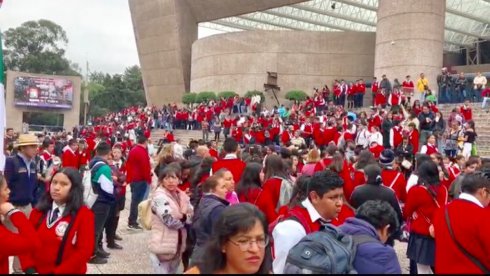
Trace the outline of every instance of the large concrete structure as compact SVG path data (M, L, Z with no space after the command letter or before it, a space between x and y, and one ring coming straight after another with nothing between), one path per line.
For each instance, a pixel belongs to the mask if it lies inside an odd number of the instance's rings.
M422 0L413 0L409 1L401 0L380 0L377 13L378 18L376 36L376 44L375 75L380 76L385 73L389 79L404 77L406 74L410 74L415 82L420 74L424 72L429 81L429 87L437 92L436 75L440 74L443 61L444 28L445 12L445 1L439 0L426 1ZM404 79L399 79L400 83Z
M161 105L170 101L180 101L182 94L190 89L191 61L191 50L192 44L197 38L198 23L220 18L237 15L270 8L302 2L305 0L235 0L231 1L215 0L129 0L130 7L144 84L147 102L151 104Z
M464 49L472 51L479 42L490 37L490 21L487 16L490 11L490 6L484 0L464 1L436 0L427 1L419 0L404 1L400 0L225 0L128 0L130 8L148 103L158 105L173 101L179 101L184 92L205 87L211 89L212 82L217 85L212 90L216 91L225 86L220 75L221 68L211 68L209 64L216 64L217 57L205 57L202 61L192 55L192 45L197 39L198 23L210 24L224 28L226 32L241 31L256 32L260 30L282 31L287 30L297 31L344 32L355 31L376 33L374 74L379 77L386 73L390 79L396 78L403 79L406 74L410 74L415 81L422 71L428 76L431 88L436 89L435 79L442 66L443 51L458 52ZM260 34L242 33L241 36L218 36L209 41L197 42L196 51L210 43L220 44L217 40L222 39L223 43L230 42L230 37L240 38L260 36ZM280 45L270 39L256 41L261 44ZM249 68L255 67L253 58L251 64L240 64L240 67ZM237 86L226 89L242 90L242 83ZM254 88L258 87L257 80L249 85ZM271 49L266 49L261 53L267 56ZM324 77L327 78L335 72L327 72ZM260 48L254 48L255 53L259 53ZM307 47L314 45L315 41L310 42ZM279 82L284 77L279 73ZM193 63L199 67L193 70ZM318 84L310 83L309 88ZM261 45L263 50L268 45ZM241 57L234 57L238 62ZM206 65L209 71L203 70Z
M81 87L81 78L74 76L59 76L36 74L11 71L7 71L6 99L5 103L6 107L7 121L6 119L7 126L14 128L15 131L19 132L22 130L23 118L23 112L49 113L51 114L55 113L63 115L63 128L69 131L75 126L79 125L80 115ZM71 80L73 84L73 100L71 109L60 109L25 107L15 106L14 99L14 80L20 76L29 76L47 78L58 78Z
M319 87L325 84L331 84L334 79L356 80L360 78L367 80L372 79L374 63L375 33L345 32L274 31L273 31L256 31L252 32L239 32L216 35L199 40L194 43L192 50L192 58L191 91L235 91L242 95L249 90L256 90L263 91L267 78L267 71L278 73L278 86L281 87L281 100L285 92L295 89L300 89L304 91L312 91L313 86Z

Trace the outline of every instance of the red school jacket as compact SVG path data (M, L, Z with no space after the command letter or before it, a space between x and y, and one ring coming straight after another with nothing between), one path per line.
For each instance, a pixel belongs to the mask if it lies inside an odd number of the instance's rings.
M22 212L17 212L12 214L10 218L13 225L17 228L19 233L14 233L7 229L4 225L0 224L0 274L9 274L9 256L14 256L28 253L39 249L40 243L34 229L29 221Z
M411 231L420 235L429 236L429 228L432 223L433 225L433 218L436 211L446 205L448 198L448 192L445 186L441 185L437 186L437 196L435 200L423 185L417 185L412 188L408 192L403 213L405 219L411 218Z
M41 247L33 253L21 256L20 259L23 270L34 267L39 274L85 274L87 270L87 264L93 254L95 239L94 215L89 208L83 205L78 212L76 219L70 232L67 238L61 264L57 267L55 263L64 232L73 216L69 215L62 217L51 227L47 226L48 216L45 217L37 230L37 235L40 239ZM34 208L30 216L30 221L32 225L36 226L43 215L39 210Z
M262 193L258 197L256 206L265 214L268 223L275 221L278 216L278 210L276 210L277 204L279 200L281 187L282 179L274 177L266 180L262 187Z
M407 181L403 173L394 170L388 169L383 169L381 173L382 180L384 186L389 187L395 192L397 199L401 202L405 202L406 200L406 189Z
M490 212L488 208L482 208L474 203L463 199L454 200L444 208L439 209L434 216L435 244L435 269L437 274L482 274L482 271L460 251L454 242L449 233L444 214L447 207L450 220L451 227L457 240L467 251L481 262L486 267L490 270L490 237L488 234L490 231Z
M232 173L235 184L235 186L237 185L242 175L244 169L246 165L242 160L235 158L231 158L229 159L222 159L217 161L213 163L212 168L213 173L215 173L219 170L223 168L227 169Z

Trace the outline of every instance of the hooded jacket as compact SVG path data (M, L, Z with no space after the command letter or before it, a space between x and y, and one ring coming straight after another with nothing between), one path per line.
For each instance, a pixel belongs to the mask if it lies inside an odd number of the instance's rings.
M353 265L356 270L359 274L401 274L401 270L395 250L391 247L382 243L381 241L377 242L373 242L365 243L358 246ZM348 218L343 225L340 226L341 232L352 235L368 235L379 240L379 237L376 230L372 225L365 221L357 218Z

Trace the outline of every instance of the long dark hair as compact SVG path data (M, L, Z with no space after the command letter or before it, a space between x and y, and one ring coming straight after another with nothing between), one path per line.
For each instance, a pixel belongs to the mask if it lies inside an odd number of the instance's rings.
M271 155L266 158L264 170L265 175L264 179L267 180L273 177L279 177L287 179L289 179L289 177L287 171L287 167L282 158L277 155Z
M212 274L226 267L226 256L222 251L223 245L232 237L239 233L248 231L253 228L258 220L263 228L265 237L268 235L268 225L264 214L255 206L249 203L242 203L230 206L224 209L224 210L214 225L213 230L213 234L206 245L202 260L197 265L202 275L203 274ZM271 265L272 261L270 249L268 245L265 249L264 259L259 269L255 274L269 274L271 270Z
M238 195L243 195L247 196L249 191L254 188L260 188L261 186L260 173L262 169L262 165L259 163L253 162L249 162L251 163L247 163L240 180L237 186L237 190L236 191Z
M301 175L296 181L289 204L289 208L292 208L299 205L303 201L308 197L308 188L311 177L306 175Z
M440 184L439 172L437 164L431 160L422 163L417 170L419 179L418 180L418 184L426 187L429 192L434 199L437 197L437 189Z
M69 192L66 202L66 206L64 211L62 215L64 216L69 214L73 215L78 212L81 207L84 206L84 202L83 198L84 188L82 182L82 177L78 170L71 168L62 168L56 172L50 180L50 185L53 178L58 174L62 173L67 176L70 181L72 185ZM46 192L42 197L36 208L44 214L47 214L48 211L52 209L53 200L50 194L50 192Z

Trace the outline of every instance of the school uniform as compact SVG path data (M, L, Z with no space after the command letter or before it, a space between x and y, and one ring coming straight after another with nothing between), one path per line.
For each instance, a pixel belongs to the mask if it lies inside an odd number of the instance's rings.
M79 157L78 152L74 152L69 146L65 146L64 150L63 148L62 161L62 167L67 168L65 167L70 167L78 170L79 168Z
M439 153L439 151L436 145L428 144L427 142L427 144L422 146L420 152L421 154L425 154L430 155L435 153Z
M394 191L399 202L405 202L406 200L406 190L407 182L405 177L403 173L401 172L396 171L392 169L383 169L381 173L382 180L384 186L388 187Z
M484 207L473 195L462 193L459 198L454 200L445 207L437 211L434 217L434 227L436 239L435 246L435 272L438 274L482 274L483 272L467 257L462 252L456 245L449 232L445 217L445 211L447 210L452 231L456 239L463 247L467 251L484 265L488 269L490 269L490 221L488 218L490 214L489 209Z
M272 223L279 216L277 207L280 196L281 187L282 183L282 179L277 177L272 177L265 181L262 187L262 193L258 196L256 206L263 212L267 219L268 223Z
M93 254L95 233L94 216L90 209L84 206L79 209L72 227L67 237L67 241L64 248L60 265L55 264L61 242L69 224L73 218L72 214L64 214L64 206L57 206L54 202L52 208L46 215L35 209L31 212L30 220L31 224L35 226L39 225L36 231L37 235L40 239L41 247L31 254L20 256L21 263L24 270L30 268L34 268L40 274L85 274L87 270L87 264Z
M9 216L10 221L17 229L19 233L14 233L7 229L4 225L0 224L0 274L9 274L9 257L25 254L29 254L35 250L39 250L40 244L39 240L34 229L29 221L23 213L19 211L13 211Z
M435 245L434 238L431 237L429 233L429 227L434 222L433 216L439 208L446 205L448 198L448 193L446 187L442 185L438 185L437 187L430 187L436 191L437 191L437 195L434 199L426 187L417 184L408 191L407 197L403 213L404 219L410 219L410 236L407 249L407 257L419 264L433 266L435 259Z
M235 185L237 185L240 179L244 169L246 165L242 160L238 159L236 155L234 154L227 154L224 158L213 163L212 168L212 172L216 172L221 169L224 168L228 169L232 174L234 179Z

